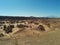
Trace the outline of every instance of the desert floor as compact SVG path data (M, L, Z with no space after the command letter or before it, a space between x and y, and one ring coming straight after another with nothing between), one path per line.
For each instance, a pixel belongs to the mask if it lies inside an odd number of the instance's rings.
M14 38L8 39L0 39L0 45L60 45L60 30L56 30L54 31L50 31L52 32L45 33L42 35L38 37L37 36L35 37L31 37L27 36L22 38L18 38L12 39Z

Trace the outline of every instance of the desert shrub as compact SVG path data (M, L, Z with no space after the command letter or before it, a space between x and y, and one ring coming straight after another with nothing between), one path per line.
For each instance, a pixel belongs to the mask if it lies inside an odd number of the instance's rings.
M1 23L0 26L2 26Z
M9 33L12 32L12 28L9 26L8 26L5 31L7 32L5 33Z
M27 27L29 26L21 24L16 26L19 28L22 28Z
M37 24L40 24L35 22L34 24L39 25Z
M11 28L14 28L14 25L10 25Z
M50 24L47 24L48 27L50 27Z
M10 20L10 23L13 24L15 23L15 20Z
M38 28L38 30L43 31L45 31L45 29L43 25L39 25Z
M26 21L22 20L21 21L20 23L24 23Z
M0 29L3 29L1 26Z
M10 22L5 22L8 23Z
M1 32L0 37L4 36Z
M16 23L19 23L19 20L16 20Z
M4 27L4 31L7 33L11 33L12 31L12 27L10 26L6 27L6 24Z
M6 22L0 22L0 24L4 24Z
M6 25L4 25L4 31L6 29Z

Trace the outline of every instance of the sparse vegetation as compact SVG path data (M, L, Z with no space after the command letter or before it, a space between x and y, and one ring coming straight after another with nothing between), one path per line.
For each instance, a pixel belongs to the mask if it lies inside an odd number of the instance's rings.
M29 26L21 24L16 26L19 28L24 28Z
M4 44L6 45L7 44L7 45L55 45L56 44L57 45L60 44L59 42L60 42L59 40L60 40L60 36L59 35L60 33L59 33L60 32L59 29L60 29L60 20L57 19L50 19L48 18L48 19L47 18L35 18L35 17L33 17L31 18L31 17L8 17L6 18L5 16L4 19L3 18L0 18L0 29L4 31L0 33L0 39L1 37L5 37L5 35L7 35L8 36L11 35L13 38L17 38L14 40L13 39L11 40L10 38L8 40L5 40L3 39L5 41ZM51 29L51 31L49 31L49 29ZM6 22L6 19L8 22ZM1 23L1 20L3 23ZM48 29L48 31L46 31ZM49 32L51 32L50 34ZM2 25L2 28L1 28ZM3 42L1 44L4 45L2 44ZM12 44L9 43L12 43ZM45 26L47 26L45 27ZM50 27L52 27L50 28ZM53 31L52 30L53 29ZM55 29L57 29L55 30ZM14 32L14 31L16 31ZM41 31L43 31L41 32ZM4 33L4 32L6 32ZM52 32L54 32L52 33ZM1 42L1 40L0 41ZM14 41L16 41L14 42ZM57 20L57 21L56 21ZM58 27L59 27L59 28ZM48 28L49 28L49 29ZM6 34L5 33L6 33ZM5 34L5 35L4 35ZM12 41L13 40L13 41ZM14 44L13 44L14 43ZM54 44L55 43L55 44ZM57 43L58 43L58 44Z
M0 24L4 24L6 22L0 22Z
M35 22L34 24L39 25L37 24L40 24Z
M0 36L1 37L5 36L1 33Z
M14 25L10 25L11 28L14 28Z
M43 31L45 31L45 29L43 25L39 25L38 28L38 30Z
M4 29L6 33L8 33L12 32L12 28L15 26L11 26L11 25L7 27L5 26L7 25L4 25Z

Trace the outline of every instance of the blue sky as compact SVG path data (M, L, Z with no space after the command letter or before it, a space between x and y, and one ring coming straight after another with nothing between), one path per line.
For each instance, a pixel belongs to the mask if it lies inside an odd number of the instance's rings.
M50 16L55 16L60 17L60 0L0 0L0 15L3 16L40 16L38 17L45 16L43 17Z

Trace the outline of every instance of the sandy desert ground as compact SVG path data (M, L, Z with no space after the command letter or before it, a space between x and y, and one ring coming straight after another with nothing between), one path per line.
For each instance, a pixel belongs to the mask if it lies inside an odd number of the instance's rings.
M25 20L27 19L21 20L13 20L15 19L11 20L7 19L8 20L0 20L0 45L60 45L59 41L60 43L60 18L41 18L39 19L33 18L31 19Z

